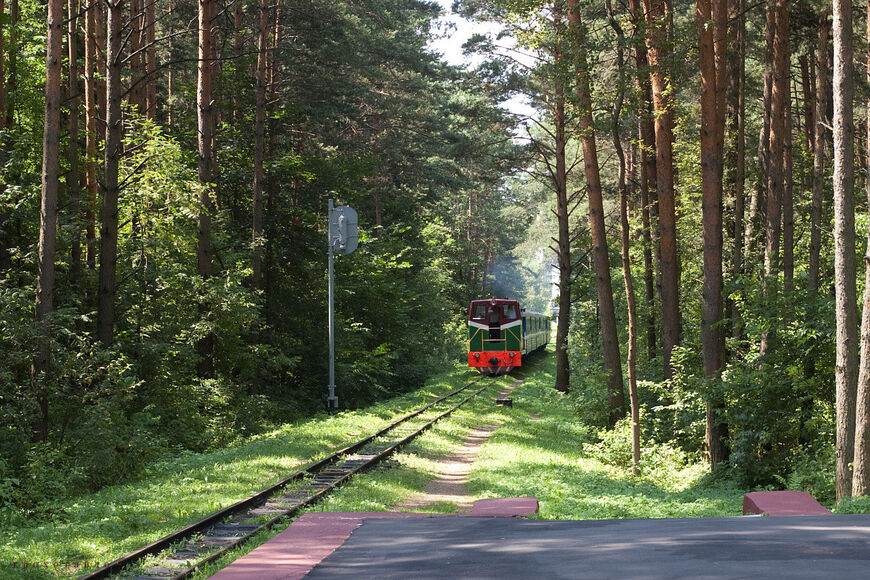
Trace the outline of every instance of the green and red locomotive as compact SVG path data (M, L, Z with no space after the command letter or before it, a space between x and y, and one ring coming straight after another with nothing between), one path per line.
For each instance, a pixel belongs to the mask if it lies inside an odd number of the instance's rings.
M491 298L487 300L476 300L471 302L468 313L468 364L485 375L496 376L507 374L514 368L522 365L522 357L546 346L550 337L550 320L547 316L521 309L517 300Z

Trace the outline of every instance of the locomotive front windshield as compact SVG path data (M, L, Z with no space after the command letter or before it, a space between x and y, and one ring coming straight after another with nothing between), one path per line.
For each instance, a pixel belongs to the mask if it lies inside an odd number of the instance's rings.
M472 302L470 319L493 325L497 325L519 320L519 314L516 302L503 302L494 304L489 301Z
M471 315L471 319L475 320L479 320L483 321L487 319L488 304L479 302L477 303L473 303Z

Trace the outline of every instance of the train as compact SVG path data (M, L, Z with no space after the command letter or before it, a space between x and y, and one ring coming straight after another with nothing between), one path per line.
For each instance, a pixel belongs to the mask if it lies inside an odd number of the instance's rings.
M501 376L509 373L515 368L522 366L523 357L531 353L544 348L548 343L551 335L551 319L546 315L521 309L518 300L491 298L471 301L468 311L468 336L467 345L469 366L488 376Z

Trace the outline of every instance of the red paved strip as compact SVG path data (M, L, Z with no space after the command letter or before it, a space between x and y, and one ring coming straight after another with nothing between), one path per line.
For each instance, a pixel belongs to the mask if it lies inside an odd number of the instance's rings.
M811 494L801 491L759 491L745 494L743 504L743 514L760 514L772 516L827 515L833 513L820 504Z
M538 500L532 497L477 500L468 515L379 512L314 512L305 514L296 520L292 525L268 542L260 546L211 577L215 580L294 580L303 578L310 570L344 544L353 531L367 519L446 517L524 517L538 511Z
M469 517L527 517L538 512L539 506L537 498L533 497L519 497L517 498L503 498L485 499L476 501L467 515Z
M229 566L211 577L217 580L238 580L255 578L259 580L286 580L302 578L305 574L343 544L354 530L367 518L425 517L430 514L376 512L370 513L350 513L314 512L305 514L296 520L292 525L269 541L234 562Z

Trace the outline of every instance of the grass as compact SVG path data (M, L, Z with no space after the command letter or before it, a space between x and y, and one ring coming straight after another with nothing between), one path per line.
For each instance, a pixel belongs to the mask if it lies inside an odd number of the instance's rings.
M363 434L379 429L390 419L398 417L464 384L474 375L465 370L451 373L415 392L362 410L341 413L331 417L323 415L255 437L243 443L210 453L198 454L189 453L151 466L148 475L135 482L106 488L98 492L59 502L48 519L30 520L19 517L6 518L0 525L0 578L62 578L75 577L149 543L276 482L313 458L321 457ZM378 501L377 482L359 505L383 505L392 495Z
M741 514L743 492L728 481L710 479L706 466L681 453L664 446L648 446L643 449L641 477L632 476L630 466L630 439L626 437L608 437L604 443L598 441L598 434L577 421L571 398L554 391L552 359L545 366L513 393L512 420L496 431L483 448L471 475L470 490L478 497L536 496L540 504L539 519L589 519L735 516Z
M456 449L471 430L484 425L501 424L480 451L468 488L476 498L534 495L539 499L541 519L570 519L722 516L739 515L742 491L725 482L707 478L704 467L667 448L645 448L643 476L633 477L624 459L624 438L608 437L602 443L597 434L579 422L572 398L553 391L553 362L551 357L538 359L541 364L512 395L513 407L494 406L493 399L516 378L490 379L486 393L435 426L393 458L391 464L361 475L314 507L312 511L386 511L420 491L434 476L438 461ZM14 521L0 528L0 578L71 578L146 544L273 483L313 457L320 456L410 410L467 382L471 376L465 369L441 379L416 392L363 410L316 417L213 453L187 455L156 465L144 479L64 502L50 521ZM198 572L195 578L205 578L288 527L289 521L260 534L244 546ZM434 513L454 513L457 506L443 502L425 509Z

